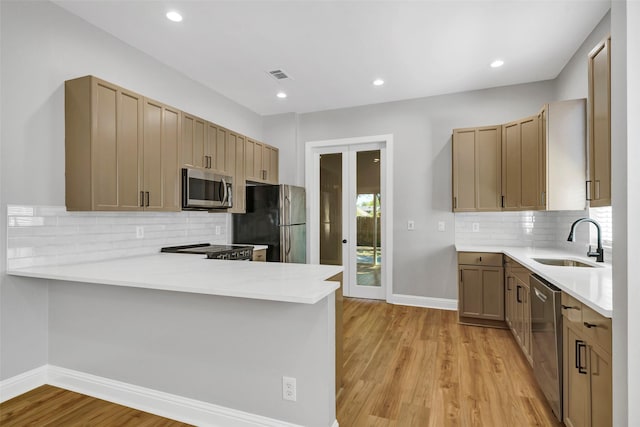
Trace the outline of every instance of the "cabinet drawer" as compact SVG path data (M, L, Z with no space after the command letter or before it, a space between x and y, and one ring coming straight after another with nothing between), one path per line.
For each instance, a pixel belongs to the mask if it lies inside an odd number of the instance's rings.
M458 252L458 264L471 265L489 266L502 267L502 254L494 253L468 252Z
M566 320L571 323L582 328L582 303L565 292L562 292L561 296L562 306L562 315Z
M589 341L598 345L611 354L612 340L612 319L603 316L585 305L582 305L582 320L584 328L586 331Z

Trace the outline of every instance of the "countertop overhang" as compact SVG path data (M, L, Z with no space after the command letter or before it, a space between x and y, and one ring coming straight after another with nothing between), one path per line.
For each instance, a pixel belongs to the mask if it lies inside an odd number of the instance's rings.
M595 263L592 258L576 255L560 249L546 248L512 247L488 246L456 245L456 252L480 252L501 253L508 256L514 260L596 311L606 317L611 318L613 313L612 302L612 269L609 263ZM583 267L572 267L545 265L538 262L532 258L567 258L599 265L593 268Z
M331 294L339 287L339 282L326 281L343 270L342 266L218 260L208 260L207 256L163 253L159 254L76 264L22 268L7 271L8 275L66 281L81 282L139 288L276 301L309 304L314 304Z

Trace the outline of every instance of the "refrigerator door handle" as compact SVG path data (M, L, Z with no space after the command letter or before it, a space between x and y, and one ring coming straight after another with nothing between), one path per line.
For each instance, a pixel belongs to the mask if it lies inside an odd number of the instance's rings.
M284 202L284 210L285 220L287 225L291 225L291 202L289 197L285 195Z
M287 227L287 242L286 257L287 261L290 261L291 243L291 228L289 227Z

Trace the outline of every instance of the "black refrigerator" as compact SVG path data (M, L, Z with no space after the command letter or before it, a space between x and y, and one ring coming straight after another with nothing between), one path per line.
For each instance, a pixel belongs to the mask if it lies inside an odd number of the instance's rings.
M239 243L267 245L267 262L306 263L306 203L305 188L287 185L267 185L265 186L249 186L246 190L246 214L233 214L233 243Z

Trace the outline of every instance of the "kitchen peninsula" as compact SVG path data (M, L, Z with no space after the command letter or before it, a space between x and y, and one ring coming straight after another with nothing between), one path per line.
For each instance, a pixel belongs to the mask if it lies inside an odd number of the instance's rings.
M334 292L340 287L335 276L341 274L342 267L336 266L209 260L202 256L163 253L152 255L77 264L21 268L7 272L12 275L54 280L42 283L49 288L49 365L69 375L59 376L54 383L68 389L77 389L74 378L80 376L84 385L95 376L101 381L112 382L173 396L173 401L185 399L205 405L201 418L182 417L184 421L200 425L243 419L263 423L255 425L280 425L331 426L335 420L335 309ZM283 401L282 376L297 378L297 401ZM176 418L177 411L169 405L165 416ZM116 401L117 397L105 395L106 399Z

